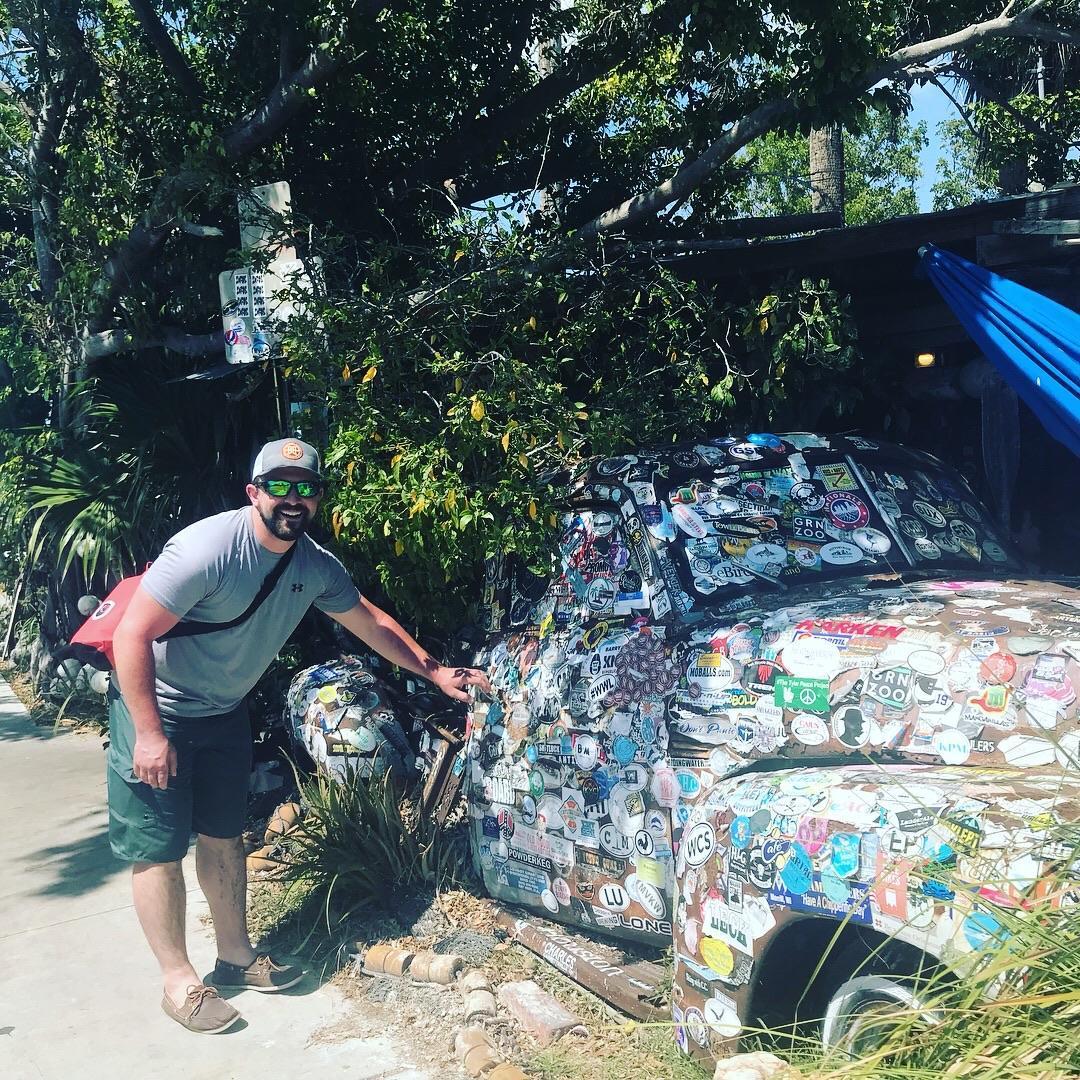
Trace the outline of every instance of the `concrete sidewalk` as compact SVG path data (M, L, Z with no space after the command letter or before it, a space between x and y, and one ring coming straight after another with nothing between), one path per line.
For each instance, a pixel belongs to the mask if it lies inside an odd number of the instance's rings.
M167 1019L160 1009L161 989L157 970L132 910L128 868L114 859L108 847L103 751L96 737L36 728L6 683L0 680L0 1037L0 1077L9 1080L93 1080L135 1075L142 1080L257 1080L347 1077L362 1080L427 1080L458 1073L455 1067L433 1073L413 1064L416 1056L395 1031L377 1031L335 988L308 977L297 988L280 995L241 993L231 999L246 1018L228 1034L195 1036ZM195 970L207 974L214 964L214 945L201 920L207 910L190 855L184 867L188 885L188 938Z

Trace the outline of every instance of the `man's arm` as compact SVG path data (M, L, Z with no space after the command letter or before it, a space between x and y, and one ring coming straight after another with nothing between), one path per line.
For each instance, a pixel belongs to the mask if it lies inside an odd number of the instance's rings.
M176 753L164 732L155 692L155 667L152 650L153 641L178 623L180 618L158 603L140 584L114 634L113 647L117 677L124 701L132 718L136 735L132 766L135 777L155 788L165 789L171 776L176 775Z
M421 646L388 614L362 597L354 607L344 612L326 613L351 633L392 663L411 671L430 681L449 697L462 701L470 700L466 687L472 685L491 695L492 689L486 675L477 669L448 667L439 663Z

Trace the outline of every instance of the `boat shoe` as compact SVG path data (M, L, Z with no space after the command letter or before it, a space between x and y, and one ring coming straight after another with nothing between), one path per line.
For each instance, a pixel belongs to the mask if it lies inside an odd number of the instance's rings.
M267 954L259 954L251 964L245 967L217 960L211 980L215 986L221 989L250 989L262 992L277 992L291 987L300 982L304 975L304 970L297 965L278 964Z
M202 984L188 986L184 1004L176 1006L166 993L163 997L162 1010L171 1018L190 1031L197 1033L217 1033L225 1031L234 1025L242 1016L232 1005L222 999L214 987Z

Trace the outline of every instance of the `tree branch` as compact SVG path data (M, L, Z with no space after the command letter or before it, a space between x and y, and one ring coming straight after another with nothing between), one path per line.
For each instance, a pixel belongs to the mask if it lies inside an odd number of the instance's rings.
M685 198L702 185L715 170L756 137L796 115L799 106L792 97L785 97L765 102L734 123L696 159L679 169L671 178L647 192L633 197L595 217L580 229L578 235L587 239L622 229L644 218L655 215L671 202ZM1080 32L1067 31L1032 18L1045 1L1036 0L1014 16L1004 15L968 26L954 33L914 44L893 52L879 65L852 84L852 100L868 91L879 82L908 78L933 59L946 53L956 53L981 41L999 38L1031 38L1059 42L1080 43Z
M91 335L103 331L118 297L137 280L142 267L155 255L170 232L178 225L184 201L203 186L206 178L202 168L189 160L175 172L162 178L153 193L147 210L106 262L95 290L94 311L87 328ZM308 91L329 79L340 67L343 59L321 43L288 78L280 79L259 106L221 134L221 144L227 160L239 161L269 143L309 100ZM357 0L353 10L375 16L388 5L380 0Z
M136 337L124 330L109 330L84 336L80 342L81 356L83 363L122 353L151 348L164 348L188 357L197 357L224 350L224 339L221 331L198 335L188 333L177 327L160 327L152 334Z
M541 79L512 102L481 116L474 116L445 137L426 159L411 166L392 179L391 183L405 184L406 190L454 178L469 161L481 160L497 151L507 137L534 121L575 92L613 69L626 60L637 42L652 42L675 31L685 16L688 5L679 0L670 0L657 6L640 24L620 33L613 33L604 39L586 40L568 52L553 72Z
M186 96L200 108L205 102L205 93L201 84L161 20L151 0L128 0L140 25L163 64Z

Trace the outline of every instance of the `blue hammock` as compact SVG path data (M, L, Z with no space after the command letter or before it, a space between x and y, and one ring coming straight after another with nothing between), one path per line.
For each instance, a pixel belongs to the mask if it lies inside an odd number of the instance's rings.
M924 269L963 326L1006 381L1035 413L1050 435L1080 457L1080 314L1041 294L991 272L959 256L929 244L918 249Z

